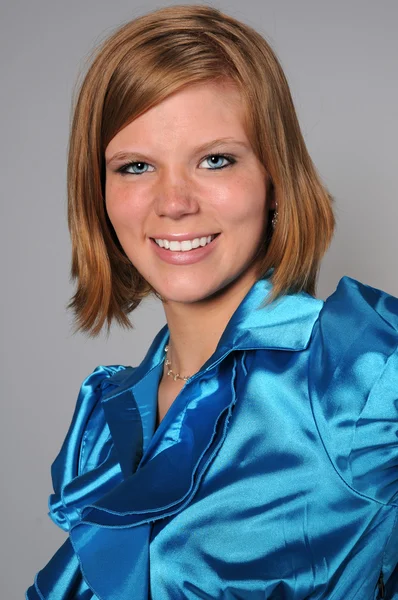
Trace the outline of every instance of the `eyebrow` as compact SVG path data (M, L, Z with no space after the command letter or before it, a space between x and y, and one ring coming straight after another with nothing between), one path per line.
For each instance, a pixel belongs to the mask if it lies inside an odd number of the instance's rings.
M218 138L209 142L203 144L194 148L194 153L201 153L207 150L212 149L227 143L234 144L245 148L249 148L248 143L229 137L224 137L222 138ZM116 153L106 160L106 164L109 165L110 163L128 160L130 160L134 157L142 154L141 152L129 151L121 151Z

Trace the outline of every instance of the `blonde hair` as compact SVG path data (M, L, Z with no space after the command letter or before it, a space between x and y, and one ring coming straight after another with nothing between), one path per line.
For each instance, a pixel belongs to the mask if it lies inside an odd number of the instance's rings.
M157 10L126 23L115 31L97 50L81 85L75 105L70 136L68 167L68 221L72 244L71 277L77 280L77 289L68 306L75 314L76 328L96 336L106 323L108 329L114 319L124 327L131 327L128 315L152 289L131 263L120 245L106 212L104 195L105 181L104 152L109 142L123 128L140 115L186 85L204 81L231 80L239 87L246 107L247 129L254 151L268 172L278 206L278 219L276 229L268 228L263 251L258 264L258 278L262 277L272 268L273 287L271 301L284 294L304 290L313 296L321 259L330 244L334 228L332 198L321 181L307 150L299 125L288 84L276 55L262 36L253 29L212 7L199 5L178 5Z

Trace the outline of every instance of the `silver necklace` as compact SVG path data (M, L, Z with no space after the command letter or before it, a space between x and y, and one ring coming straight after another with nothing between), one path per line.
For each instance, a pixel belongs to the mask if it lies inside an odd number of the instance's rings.
M178 379L182 380L186 382L192 376L182 376L178 373L176 373L172 370L171 366L171 362L168 355L169 349L169 345L166 345L164 350L166 354L165 364L167 368L167 375L173 378L174 381L177 381Z

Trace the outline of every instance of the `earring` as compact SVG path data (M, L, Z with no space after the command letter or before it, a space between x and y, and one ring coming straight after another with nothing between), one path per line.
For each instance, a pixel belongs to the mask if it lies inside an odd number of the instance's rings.
M273 217L271 222L273 230L274 229L275 229L278 219L278 212L277 208L278 206L276 201L275 206L275 208Z

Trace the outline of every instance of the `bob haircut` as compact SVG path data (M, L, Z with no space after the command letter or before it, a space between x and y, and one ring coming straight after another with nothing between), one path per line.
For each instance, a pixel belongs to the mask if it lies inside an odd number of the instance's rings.
M148 293L156 293L134 267L123 250L107 215L105 204L105 149L115 135L137 117L187 85L200 82L230 80L238 86L245 108L247 133L255 153L269 174L270 188L279 206L276 229L267 228L258 261L258 278L262 278L272 269L273 290L267 302L286 294L301 291L314 295L320 262L331 241L335 224L332 208L333 199L321 181L307 150L300 129L288 84L276 55L262 36L253 29L216 9L205 5L175 5L151 12L122 25L94 51L94 56L78 92L72 120L68 162L68 222L72 243L71 279L77 280L76 292L67 306L74 310L76 329L96 336L106 323L108 332L114 319L123 327L132 327L128 315Z

